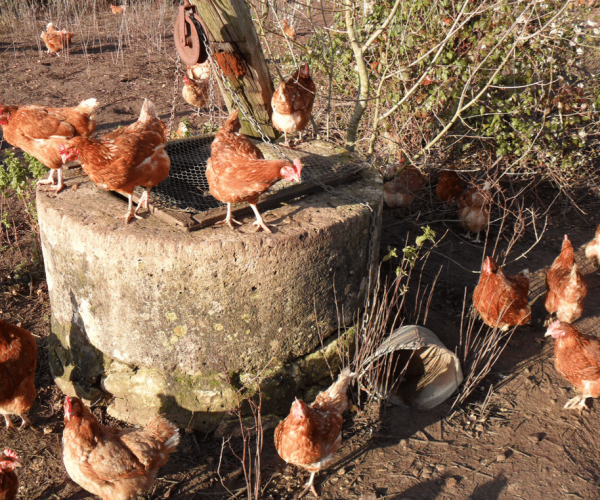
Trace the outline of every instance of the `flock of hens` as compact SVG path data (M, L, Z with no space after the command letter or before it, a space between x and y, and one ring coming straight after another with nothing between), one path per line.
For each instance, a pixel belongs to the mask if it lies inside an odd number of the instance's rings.
M57 193L63 189L62 166L69 161L79 160L83 169L97 186L126 195L129 201L125 222L137 218L140 207L148 208L148 192L168 176L171 161L165 151L167 131L153 104L145 100L137 122L96 139L91 137L96 129L95 111L98 106L96 99L87 99L74 108L54 108L39 106L0 106L0 124L7 142L29 153L51 169L49 178L38 183L51 184ZM147 491L179 442L179 430L162 417L155 418L143 429L118 430L100 424L86 405L77 397L66 397L64 403L63 457L66 471L77 484L105 500L130 500ZM549 269L546 280L545 308L558 319L548 326L546 336L555 337L555 363L557 370L582 393L564 406L584 408L587 397L600 397L600 340L581 333L570 324L581 316L588 287L574 260L573 247L566 235L561 252ZM231 203L248 202L254 211L258 228L270 232L256 208L257 198L279 180L301 182L301 160L265 160L259 149L239 131L241 126L237 109L219 130L212 145L206 173L212 195L229 206L224 224L241 224L231 216ZM346 367L334 384L310 405L296 399L287 418L277 426L274 436L277 451L285 461L305 468L312 474L301 496L310 491L318 497L313 484L314 474L329 464L341 444L342 414L348 407L347 389L354 375ZM30 409L36 397L34 382L37 356L36 342L28 331L0 320L0 414L4 415L7 428L13 426L10 415L20 415L23 427L30 423L24 413ZM488 326L504 329L529 323L531 313L528 303L529 273L525 271L515 276L505 276L492 257L486 257L479 282L473 294L474 306ZM315 90L308 65L304 64L286 81L282 82L273 96L273 125L285 134L303 131L310 119ZM464 190L456 172L446 171L439 178L436 193L440 200L456 204L460 221L469 230L478 234L489 225L489 210L485 192L490 188ZM394 179L384 185L385 202L391 206L408 206L423 186L423 177L417 169L409 166L396 173ZM200 109L206 103L211 67L209 61L188 68L182 93L186 101ZM0 454L0 500L16 499L19 484L14 470L22 465L16 453L8 449ZM49 24L41 36L51 53L58 54L70 45L73 34ZM586 257L600 260L600 226L595 238L586 248ZM135 186L144 186L146 190L134 210L132 196ZM294 29L285 23L281 27L287 37L295 38ZM111 5L113 13L122 14L125 8Z
M128 208L124 217L126 223L138 217L140 207L148 208L148 192L169 175L170 160L165 150L167 131L153 104L145 99L137 122L97 138L92 138L97 125L95 115L98 105L96 99L87 99L74 108L54 108L34 105L16 106L0 106L0 121L5 141L32 155L50 169L50 176L38 183L51 185L57 195L64 187L62 168L67 162L79 160L84 171L97 186L128 196ZM118 430L100 424L86 405L77 397L66 397L64 404L63 459L68 475L82 487L105 500L131 500L149 490L159 470L168 460L179 443L179 430L164 418L156 417L143 429ZM260 150L246 137L238 133L241 127L236 109L216 134L207 164L206 175L212 195L229 206L224 224L241 224L231 216L231 203L248 202L255 212L257 229L271 232L256 208L258 198L280 179L301 182L302 163L298 160L265 160ZM334 384L310 405L296 399L289 415L275 430L276 449L285 461L305 468L312 473L303 493L311 491L316 495L313 480L316 472L330 463L341 444L342 414L348 406L347 389L354 375L346 368ZM34 384L37 356L37 345L31 333L22 328L0 320L0 414L4 415L7 428L13 427L10 415L20 415L23 427L31 423L25 415L34 403L37 392ZM281 83L272 100L274 126L286 135L303 130L310 119L315 93L308 65L304 64L288 80ZM200 109L206 102L210 64L188 67L182 94L187 101ZM15 471L22 463L15 452L7 449L0 456L0 500L12 500L17 497L18 483ZM58 54L70 45L73 34L49 24L41 36L51 53ZM134 210L132 196L136 186L146 188ZM123 8L111 5L114 14L123 14Z

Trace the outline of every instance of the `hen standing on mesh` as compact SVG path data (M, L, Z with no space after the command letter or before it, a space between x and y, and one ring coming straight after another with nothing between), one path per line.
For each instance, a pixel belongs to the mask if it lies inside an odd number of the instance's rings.
M6 449L0 454L0 500L12 500L16 499L18 491L18 478L14 470L16 468L21 466L18 456L12 450Z
M330 464L334 460L334 455L341 445L342 437L343 413L348 407L347 388L355 375L346 367L340 374L337 381L326 391L320 393L312 404L308 405L303 401L296 399L292 405L290 414L275 429L275 445L280 457L288 463L305 468L311 475L300 497L306 494L309 490L318 497L313 483L316 473Z
M508 330L510 326L519 326L529 323L531 316L531 308L528 304L529 278L529 271L525 270L514 276L505 276L493 258L488 256L485 260L482 269L479 282L473 293L473 303L486 325L504 330Z
M88 491L106 500L134 500L148 491L155 479L159 469L165 465L179 443L179 430L164 418L156 417L143 429L129 429L119 430L101 425L79 398L66 397L64 406L63 457L65 467L72 480Z
M143 205L148 211L148 194L152 187L156 186L168 176L170 168L170 160L165 150L167 139L166 127L160 119L152 102L145 100L138 120L129 126L112 132L98 140L80 137L76 137L64 144L59 145L59 152L64 162L80 158L82 168L94 183L104 189L115 191L128 197L128 211L124 217L126 225L132 218L142 218L136 214ZM133 209L132 195L136 186L142 186L146 188L139 201L137 208Z
M278 181L283 179L288 182L295 181L300 182L302 164L299 159L295 159L291 162L286 160L265 160L261 151L246 137L238 133L241 127L237 109L229 117L224 125L219 129L211 146L211 156L207 162L206 175L211 194L218 200L227 203L227 216L221 223L227 223L233 230L233 224L241 224L231 216L231 203L248 202L255 214L257 220L253 224L269 233L272 232L263 221L256 206L259 197Z
M24 414L33 404L37 393L34 383L34 379L37 361L37 345L32 334L26 330L10 323L0 320L0 414L4 416L7 429L13 426L10 415L19 415L22 420L21 428L31 423Z
M74 33L67 32L66 29L58 30L54 29L53 23L48 23L46 32L42 32L40 37L44 42L47 47L47 53L53 53L60 57L59 52L71 45L71 40L74 35Z
M48 179L38 181L38 184L50 184L54 186L54 172L58 170L58 181L53 190L60 192L64 187L62 171L63 162L57 148L61 142L77 136L89 137L94 133L97 123L95 119L94 111L98 105L97 100L92 98L84 101L74 108L54 108L34 105L24 106L0 106L0 123L2 127L5 140L12 145L19 148L33 156L51 170Z
M576 328L567 323L556 321L549 326L545 336L552 336L556 341L554 351L554 359L556 370L565 378L570 381L581 394L569 400L563 407L568 410L578 406L581 411L586 407L586 399L600 397L600 339L594 336L580 333Z
M302 132L310 121L312 109L315 97L316 87L312 79L308 64L304 63L298 70L296 70L288 80L280 83L279 87L272 97L272 106L273 110L272 121L274 127L284 133L284 145L288 146L289 144L287 137L288 133L300 132L300 142L301 140Z
M560 255L555 259L546 276L546 282L547 292L545 302L545 307L550 314L556 313L557 320L567 323L571 323L576 320L581 316L583 309L583 301L587 293L587 285L584 278L575 262L573 247L567 235L565 234Z

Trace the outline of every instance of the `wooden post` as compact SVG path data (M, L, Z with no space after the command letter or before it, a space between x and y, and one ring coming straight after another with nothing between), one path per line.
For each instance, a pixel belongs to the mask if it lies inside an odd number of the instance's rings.
M259 125L264 135L274 140L278 135L272 126L271 119L272 113L271 102L273 86L259 39L253 24L250 12L245 0L190 0L196 7L209 40L210 49L230 86L246 109L240 112L242 123L242 133L250 136L261 137L243 117L244 112L251 114ZM217 79L229 111L238 107L219 77Z

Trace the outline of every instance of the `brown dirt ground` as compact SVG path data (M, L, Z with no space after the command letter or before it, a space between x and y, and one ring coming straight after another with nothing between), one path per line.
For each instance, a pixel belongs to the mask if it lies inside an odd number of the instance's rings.
M593 430L600 425L600 415L596 401L584 415L561 409L575 391L555 371L552 360L552 343L543 339L543 302L535 301L532 325L518 329L498 363L467 403L449 418L449 403L427 412L373 403L345 416L344 441L336 464L317 477L317 487L327 499L451 499L509 500L598 499L600 438ZM20 499L81 499L94 498L69 480L61 461L62 395L50 376L45 347L49 329L49 304L38 237L20 201L10 196L2 207L13 227L0 230L0 313L5 320L21 324L36 336L40 348L36 384L40 392L30 415L37 428L20 431L0 430L0 446L13 448L23 458L24 466L20 471ZM115 65L111 45L88 51L87 58L75 44L68 58L41 54L32 35L15 41L10 33L0 35L0 103L32 103L70 106L85 98L96 97L108 105L99 116L101 133L135 119L143 96L154 100L164 120L169 117L173 95L173 61L141 44L125 48L125 64ZM427 324L451 349L458 344L464 288L471 292L479 278L476 274L485 251L482 245L467 240L452 211L431 210L425 200L406 210L385 210L382 250L389 245L403 248L407 233L413 242L421 224L429 223L439 236L448 231L423 272L423 282L431 282L442 265ZM180 448L162 471L149 498L203 499L233 498L222 486L216 473L222 442L210 435L183 432ZM577 202L587 215L558 202L550 208L548 228L541 242L526 257L508 266L508 273L528 266L538 281L559 251L563 233L569 233L576 248L590 240L600 219L598 190L578 194ZM295 498L307 475L283 464L274 450L271 431L267 431L263 456L264 498ZM578 251L590 288L583 319L577 323L587 332L598 331L600 275ZM242 471L236 458L227 451L220 466L225 485L240 498L244 497ZM187 116L198 131L206 117L197 117L179 97L175 110L178 118ZM549 188L538 188L537 206L546 207L557 194ZM530 228L511 253L512 259L532 244L534 237ZM100 421L117 426L125 425L106 416L103 406L94 410ZM505 244L505 236L492 227L489 240ZM495 388L487 406L483 404L491 384ZM481 420L476 428L468 423L471 415ZM240 442L233 441L233 447L239 452Z

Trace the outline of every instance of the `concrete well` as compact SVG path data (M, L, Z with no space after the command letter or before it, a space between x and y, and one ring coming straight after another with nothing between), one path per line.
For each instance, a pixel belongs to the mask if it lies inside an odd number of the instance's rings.
M57 383L64 393L92 399L104 391L115 397L108 413L132 423L144 423L159 412L181 425L208 431L217 428L227 410L235 406L236 397L225 375L241 384L264 368L262 386L265 413L287 413L291 400L321 381L330 383L326 359L336 365L336 344L353 342L352 331L338 337L337 310L345 312L348 325L352 315L361 305L366 291L372 221L369 209L358 201L370 204L376 214L374 239L378 246L382 199L381 182L369 172L360 180L335 188L334 193L320 192L293 201L267 213L265 221L275 226L274 234L254 233L251 217L243 219L244 225L234 231L225 226L185 233L153 216L126 225L115 217L125 214L125 201L98 188L78 169L66 172L67 189L57 196L38 189L37 208L52 312L50 365ZM319 330L327 338L325 350L321 349Z

